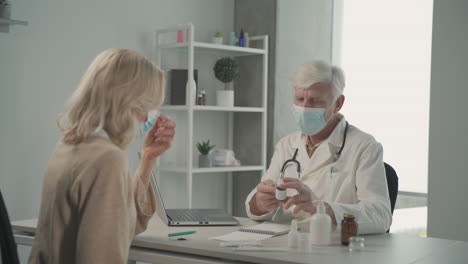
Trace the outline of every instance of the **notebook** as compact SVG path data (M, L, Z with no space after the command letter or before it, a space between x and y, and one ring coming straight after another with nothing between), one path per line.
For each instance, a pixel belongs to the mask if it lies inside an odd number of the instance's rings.
M286 225L271 223L265 222L263 223L252 227L242 228L238 231L245 232L254 233L270 235L276 236L288 233L290 229L290 225Z
M222 241L252 241L250 240L258 241L266 239L275 236L282 235L288 233L290 229L289 225L276 224L272 223L265 222L263 223L252 227L242 228L238 231L233 232L225 235L214 237L208 238L210 239Z

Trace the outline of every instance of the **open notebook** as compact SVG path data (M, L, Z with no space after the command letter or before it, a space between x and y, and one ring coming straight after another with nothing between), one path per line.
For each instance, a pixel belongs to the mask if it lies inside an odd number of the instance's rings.
M224 235L216 237L211 237L211 239L222 241L242 241L253 240L258 241L266 239L275 236L282 235L288 233L290 229L289 225L276 224L272 223L265 222L263 223L252 227L242 228L237 231Z

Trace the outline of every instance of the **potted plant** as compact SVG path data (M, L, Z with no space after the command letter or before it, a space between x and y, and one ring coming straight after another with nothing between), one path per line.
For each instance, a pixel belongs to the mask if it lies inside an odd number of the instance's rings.
M208 156L209 152L216 146L214 145L210 145L210 141L209 140L205 142L202 141L201 144L199 141L196 145L199 152L200 152L199 159L198 163L200 168L207 167L211 167L210 160L209 162Z
M9 19L11 13L10 4L8 0L0 0L0 18L4 18Z
M213 43L216 44L223 44L223 38L220 32L216 32L213 37L212 40Z
M234 92L229 86L232 81L238 76L239 72L239 66L237 62L232 58L228 57L225 57L218 60L215 64L214 68L213 68L215 76L217 79L225 84L225 90L217 90L217 105L219 106L232 107L234 104Z

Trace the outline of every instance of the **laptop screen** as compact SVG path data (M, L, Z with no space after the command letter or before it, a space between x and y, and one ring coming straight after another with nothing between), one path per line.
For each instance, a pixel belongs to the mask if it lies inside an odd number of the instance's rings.
M167 216L166 211L162 197L157 183L156 178L154 171L154 169L151 170L150 182L154 195L155 195L156 205L157 206L156 211L159 217L167 224L169 223Z

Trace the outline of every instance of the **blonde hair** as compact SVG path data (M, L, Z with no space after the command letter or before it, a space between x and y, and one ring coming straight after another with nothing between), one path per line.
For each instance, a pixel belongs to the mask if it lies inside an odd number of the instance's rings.
M298 68L294 74L293 79L293 88L307 88L316 83L321 82L331 83L333 88L333 94L335 99L342 94L345 86L345 78L343 70L337 66L333 66L324 61L310 61L303 64Z
M66 110L62 118L57 123L64 136L64 141L71 144L81 143L89 137L103 130L107 133L112 142L123 149L133 140L135 133L136 114L144 114L153 109L157 108L162 104L164 95L164 73L143 56L136 52L125 49L108 49L97 56L90 65L83 76L78 87L74 92L68 102Z

